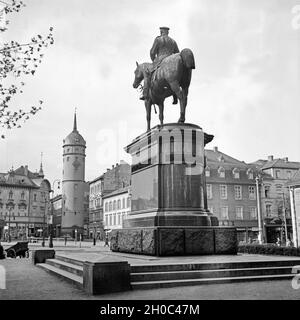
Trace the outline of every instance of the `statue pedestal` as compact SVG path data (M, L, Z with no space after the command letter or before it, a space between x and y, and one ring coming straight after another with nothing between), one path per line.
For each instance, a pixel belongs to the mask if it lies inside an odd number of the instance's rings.
M206 189L204 168L205 166L204 145L212 140L212 136L205 134L199 126L193 124L173 123L154 127L148 132L138 137L124 149L132 155L132 170L131 183L132 187L131 202L131 212L123 222L123 229L114 230L111 235L111 250L116 251L137 253L164 256L165 255L205 254L222 253L236 253L237 249L236 228L218 227L218 219L207 210Z

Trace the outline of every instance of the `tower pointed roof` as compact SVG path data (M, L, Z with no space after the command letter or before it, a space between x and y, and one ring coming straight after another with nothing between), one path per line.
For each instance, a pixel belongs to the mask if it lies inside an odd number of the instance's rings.
M75 110L74 117L73 132L76 131L77 131L77 121L76 112Z
M84 139L79 132L77 128L77 117L76 110L74 114L73 127L73 131L63 140L63 144L66 145L80 145L85 146L86 144L86 143Z

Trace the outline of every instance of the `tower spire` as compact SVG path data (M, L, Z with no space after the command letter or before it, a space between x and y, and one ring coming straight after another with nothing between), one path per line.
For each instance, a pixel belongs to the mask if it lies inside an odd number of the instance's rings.
M75 108L74 117L73 131L77 131L77 121L76 114L77 108Z
M42 162L43 158L43 152L41 152L41 161L40 165L39 176L44 176L43 170L43 166Z

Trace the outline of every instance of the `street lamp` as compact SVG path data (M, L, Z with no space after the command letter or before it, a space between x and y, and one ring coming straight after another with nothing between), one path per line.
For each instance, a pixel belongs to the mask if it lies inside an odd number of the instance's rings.
M10 225L11 217L11 212L13 208L14 207L10 204L8 205L9 213L9 217L8 232L8 241L10 244L11 240Z
M51 199L52 197L51 206L51 212L50 229L49 244L49 248L53 248L53 221L54 213L53 215L54 207L53 201L54 197L54 188L55 182L58 182L58 189L60 189L60 181L61 180L57 179L55 181L54 179L52 186L52 190L50 191L52 194Z
M282 192L283 202L283 209L284 219L285 235L285 244L287 244L288 237L287 230L286 212L285 199L284 192Z
M45 245L45 222L46 210L46 206L47 202L46 195L44 198L45 202L44 213L43 218L43 222L42 237L42 247L46 246Z
M261 182L261 178L260 175L257 175L255 179L256 183L257 199L257 203L258 221L258 238L259 244L262 244L263 242L263 237L262 220L261 209L260 196L260 192L259 183Z

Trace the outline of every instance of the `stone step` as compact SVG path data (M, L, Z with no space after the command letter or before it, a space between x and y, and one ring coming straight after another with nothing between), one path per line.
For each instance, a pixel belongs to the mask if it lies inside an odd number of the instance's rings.
M184 263L180 264L176 263L172 264L171 263L165 264L147 264L143 265L133 264L131 266L131 272L134 273L157 272L183 271L200 270L205 270L228 269L250 268L269 267L274 267L289 266L300 265L300 259L296 260L277 260L255 261L233 262L229 262L217 263L219 262L211 263Z
M68 256L56 254L55 257L55 259L62 261L82 267L84 262L79 260L77 260L73 258L68 257Z
M57 259L48 259L47 258L46 263L57 268L61 269L79 276L83 277L83 266L76 265L72 263Z
M83 287L83 277L67 271L61 269L47 263L39 263L41 264L36 264L37 267L41 268L46 271L59 277L64 280L65 280L75 285L79 288L82 289Z
M216 278L234 277L249 276L271 275L286 274L291 274L292 266L282 266L280 267L269 267L247 268L228 269L202 270L178 271L155 272L135 273L131 273L131 281L134 282L156 281L167 280L174 280L193 279Z
M249 276L233 277L215 278L193 279L174 280L158 281L131 282L132 289L136 290L143 289L168 288L168 287L185 286L215 284L230 283L237 282L258 281L279 280L283 280L292 279L296 274L280 274L278 275L271 275Z

